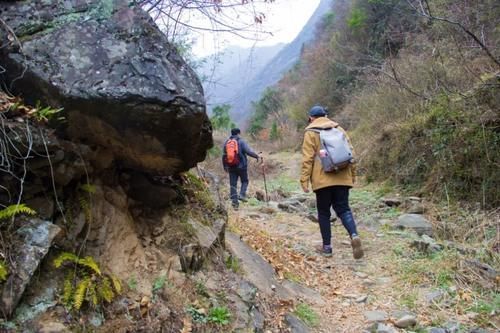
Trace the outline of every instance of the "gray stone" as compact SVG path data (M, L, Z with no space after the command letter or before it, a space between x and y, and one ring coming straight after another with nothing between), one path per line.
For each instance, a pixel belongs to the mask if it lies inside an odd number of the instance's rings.
M396 330L393 328L387 325L380 323L378 323L376 329L375 333L396 333Z
M365 311L364 314L365 317L367 322L382 322L388 320L388 316L387 312L383 311Z
M12 273L10 274L0 290L0 315L4 315L10 317L22 296L40 262L44 258L52 244L54 239L62 229L50 222L37 219L31 219L23 223L23 227L17 230L16 232L23 244L16 247L15 252L12 256L14 259Z
M398 219L395 225L396 228L403 229L408 229L414 231L419 235L424 235L432 236L432 226L426 218L421 215L417 214L402 214Z
M382 198L381 201L386 205L392 207L396 207L401 205L402 204L402 200L401 198L397 198L393 197L391 198Z
M407 213L412 214L424 214L426 210L425 206L421 203L419 202L415 202L410 205L410 206L406 211Z
M366 273L357 271L358 272L353 273L358 277L364 279L368 277L368 273L367 275ZM349 244L350 246L350 243Z
M221 219L215 220L211 226L205 225L189 217L188 222L193 228L196 238L198 242L183 246L180 251L180 261L183 272L194 272L199 270L203 265L205 259L210 257L209 254L215 249L223 247L225 243L225 222Z
M263 314L255 307L253 307L250 313L250 318L251 316L253 328L255 333L262 333L264 330L265 322L265 318Z
M368 297L367 295L364 295L357 297L355 300L356 303L363 303L367 301Z
M254 304L256 294L257 292L257 288L251 283L247 281L243 280L239 282L238 287L236 291L237 293L244 302L250 305Z
M460 323L452 321L448 322L444 325L446 329L447 333L457 333L459 332L461 327Z
M318 221L317 215L312 213L308 213L306 217L311 221L317 223Z
M113 157L134 169L148 170L170 175L187 170L205 158L207 149L212 146L211 126L206 112L202 86L196 74L186 63L145 11L139 6L129 6L128 0L104 1L91 0L87 1L18 1L0 2L1 17L11 27L21 44L9 42L12 37L9 33L0 34L0 62L5 70L4 80L14 94L23 96L26 102L34 105L38 99L44 105L64 108L64 115L67 121L61 130L73 140L83 140L112 151Z
M406 328L415 326L417 323L415 316L411 315L406 315L398 319L394 322L394 325L399 328Z
M441 251L444 247L439 244L432 238L424 234L419 239L413 240L411 246L417 249L418 251L429 254Z
M285 321L288 326L289 326L290 330L291 333L306 333L310 332L310 329L300 320L294 315L289 313L288 312L285 316Z
M482 328L474 328L470 330L469 329L468 333L488 333L488 331Z
M267 295L273 295L274 293L272 286L280 284L276 278L274 268L263 258L245 243L241 240L239 236L231 232L226 232L226 245L227 249L233 256L239 260L243 271L242 273L245 278L254 285L262 292Z
M434 290L426 293L424 294L424 298L426 301L426 302L431 304L437 301L445 295L446 293L445 291L438 289L439 290Z
M325 302L321 296L318 292L299 283L294 282L289 280L284 280L282 283L282 287L289 292L289 293L307 301L308 303L312 303L320 305L325 305Z
M447 333L447 330L443 328L431 327L432 328L428 328L427 333Z
M229 295L229 300L232 304L234 311L233 329L238 332L247 329L251 321L248 305L244 302L236 295Z

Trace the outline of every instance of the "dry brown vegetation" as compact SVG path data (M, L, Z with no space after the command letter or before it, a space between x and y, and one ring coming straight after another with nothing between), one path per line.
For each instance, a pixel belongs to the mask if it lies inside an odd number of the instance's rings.
M498 30L500 11L498 2L489 0L473 1L462 0L458 1L443 0L435 1L356 0L352 1L336 1L330 14L323 19L314 45L305 49L299 63L257 104L260 108L251 125L269 130L274 122L281 128L294 128L300 133L305 123L307 110L316 103L327 105L331 116L351 131L362 171L366 173L368 180L390 181L439 200L478 203L484 208L497 207L500 203L500 161L499 74L500 34ZM291 141L301 137L280 133L291 148ZM280 104L265 103L270 96Z

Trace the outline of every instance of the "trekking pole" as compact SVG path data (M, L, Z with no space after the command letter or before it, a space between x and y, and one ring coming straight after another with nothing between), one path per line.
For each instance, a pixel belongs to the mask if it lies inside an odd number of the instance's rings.
M265 167L263 159L263 157L261 157L262 172L263 176L265 191L265 200L268 207L269 205L269 200L267 186L266 178Z

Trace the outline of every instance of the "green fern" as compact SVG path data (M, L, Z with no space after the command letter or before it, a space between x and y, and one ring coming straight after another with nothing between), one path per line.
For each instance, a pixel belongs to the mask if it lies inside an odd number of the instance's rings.
M116 276L102 274L99 266L93 258L89 256L81 258L71 253L63 252L55 259L53 263L56 268L60 267L66 262L76 265L67 276L64 282L62 300L65 306L69 309L74 309L79 310L85 302L95 307L105 302L110 303L117 295L121 294L122 289L120 280Z
M81 190L90 194L95 194L96 190L96 186L91 184L86 183L86 184L81 185L80 188Z
M71 308L73 300L73 289L74 274L72 270L66 277L64 281L63 293L62 300L63 298L63 303L66 307Z
M73 302L75 309L79 310L81 307L85 299L87 294L87 290L89 286L92 282L90 277L87 277L83 279L77 284L74 294L74 302Z
M35 215L36 211L28 207L24 204L15 204L17 205L12 205L8 206L0 211L0 220L11 218L18 214Z
M110 275L111 280L113 285L114 290L119 294L121 294L122 289L122 285L120 281L116 276L112 275Z
M0 282L5 281L7 277L8 273L8 268L6 264L1 260L0 261Z
M80 196L79 199L80 206L84 213L86 222L89 224L91 224L92 220L91 211L89 203L86 197L82 196Z
M92 257L88 256L87 257L78 259L78 262L76 263L80 264L80 265L88 268L94 273L101 275L101 273L100 269L98 265Z
M74 254L67 252L63 252L55 259L54 259L53 263L55 267L55 268L59 268L65 261L69 261L77 264L79 260L79 257Z
M109 279L105 276L102 280L102 282L98 287L98 295L107 302L111 302L114 297L114 293Z

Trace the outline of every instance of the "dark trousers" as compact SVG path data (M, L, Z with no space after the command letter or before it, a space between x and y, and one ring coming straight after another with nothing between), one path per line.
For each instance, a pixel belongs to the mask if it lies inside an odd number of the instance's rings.
M248 173L246 168L244 169L235 168L233 169L229 169L230 190L230 194L231 200L233 205L238 206L238 195L237 186L238 178L240 178L241 182L240 197L246 197L246 193L249 181L248 178Z
M330 220L331 214L330 207L332 207L336 214L351 237L357 234L356 226L349 204L349 194L350 186L332 186L324 188L315 191L320 229L323 241L323 245L331 245L331 229Z

